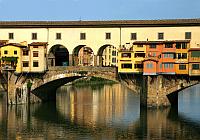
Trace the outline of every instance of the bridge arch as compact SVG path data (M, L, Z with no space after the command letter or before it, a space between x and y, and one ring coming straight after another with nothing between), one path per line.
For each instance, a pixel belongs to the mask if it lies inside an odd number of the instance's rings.
M68 66L69 64L69 53L68 49L64 46L60 44L55 44L57 45L53 45L49 50L48 55L48 65L49 67L54 66Z
M76 66L94 66L94 52L91 47L84 45L80 45L76 46L73 50L72 54L73 58L73 65Z
M116 66L117 60L117 52L116 47L112 46L114 45L108 44L104 44L106 45L101 46L98 51L97 54L97 65L100 66Z

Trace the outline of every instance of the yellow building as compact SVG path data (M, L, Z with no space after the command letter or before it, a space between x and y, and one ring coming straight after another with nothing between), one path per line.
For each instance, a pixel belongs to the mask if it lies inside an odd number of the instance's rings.
M47 70L47 43L45 42L34 42L28 45L28 48L24 43L22 44L16 43L12 43L6 44L1 46L1 62L2 70L12 70L16 72L16 73L31 72L35 72L33 73L39 72L43 72Z
M132 59L134 55L133 48L133 47L123 45L118 51L118 72L121 73L133 73L134 71L134 60Z
M143 61L145 57L146 53L146 45L143 44L143 42L137 41L138 42L134 42L133 45L133 50L134 54L133 58L134 66L133 72L136 73L142 73L143 71Z
M175 42L176 47L176 51L175 66L175 70L176 74L178 74L187 75L188 73L188 50L190 47L190 40L180 40Z
M21 66L22 58L22 50L28 47L17 43L10 43L8 44L2 45L1 48L1 61L2 69L5 70L14 70L18 73L21 73L22 71L22 64Z
M199 76L200 74L200 48L190 48L189 51L189 75L192 76Z

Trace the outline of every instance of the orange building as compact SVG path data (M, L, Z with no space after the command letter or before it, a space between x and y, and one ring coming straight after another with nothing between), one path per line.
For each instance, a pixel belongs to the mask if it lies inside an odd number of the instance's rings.
M190 48L189 51L189 75L192 76L199 76L200 74L200 48Z

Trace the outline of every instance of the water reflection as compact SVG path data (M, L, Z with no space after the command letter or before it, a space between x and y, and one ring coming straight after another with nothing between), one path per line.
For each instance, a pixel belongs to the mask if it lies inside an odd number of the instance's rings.
M167 109L154 110L142 108L140 110L139 101L139 97L123 86L116 84L118 85L107 85L91 87L92 86L84 87L64 86L57 91L57 103L52 103L31 105L30 107L23 105L9 107L7 111L1 98L0 101L0 139L198 139L200 136L200 125L198 121L200 117L193 118L193 114L200 114L200 111L194 112L188 110L192 110L188 104L184 105L185 100L188 100L188 94L184 98L185 93L180 96L179 106L185 106L178 109L182 111L181 112L176 109L167 108ZM195 88L187 90L191 91L191 96L194 92L195 98L200 98L199 87L195 87ZM193 113L188 115L187 112ZM200 101L199 99L198 105L200 105Z

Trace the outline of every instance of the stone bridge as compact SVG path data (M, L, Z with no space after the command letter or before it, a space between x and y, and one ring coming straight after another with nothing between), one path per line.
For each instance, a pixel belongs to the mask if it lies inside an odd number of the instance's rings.
M89 77L93 76L95 77L99 77L117 82L116 76L117 78L116 68L112 67L90 67L72 66L74 67L67 66L69 67L55 67L49 68L49 71L44 74L41 78L34 79L32 85L31 92L38 97L43 101L55 100L56 98L56 92L57 88L65 84L73 81L77 79L85 77Z
M141 106L154 107L176 106L178 105L178 92L192 86L200 83L200 76L190 77L186 75L168 75L148 76L144 76L141 74L132 74L118 75L117 68L113 67L102 67L84 66L86 67L80 66L68 66L66 67L50 67L48 71L43 74L27 74L16 75L12 72L8 72L7 78L8 84L8 104L17 104L30 102L33 103L37 101L48 101L56 99L56 92L57 88L65 84L73 81L80 78L92 76L99 77L110 80L118 82L124 84L130 88L134 91L140 94L140 102ZM27 84L30 80L32 84L31 91L28 91Z
M143 76L141 89L140 96L140 102L142 106L153 107L160 107L173 106L177 107L178 105L178 93L183 90L190 87L200 83L200 76L191 77L184 75L185 76L177 75L161 75L157 76Z

